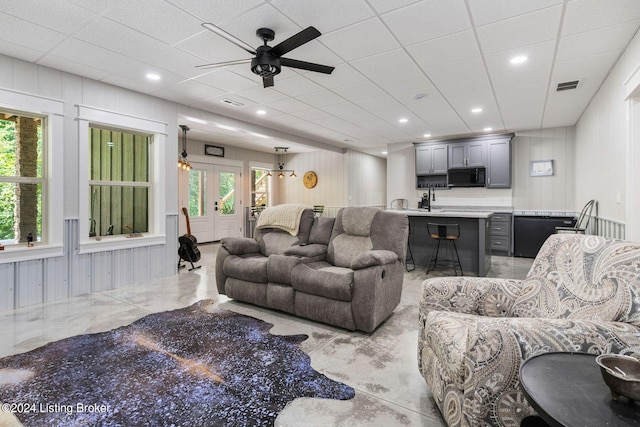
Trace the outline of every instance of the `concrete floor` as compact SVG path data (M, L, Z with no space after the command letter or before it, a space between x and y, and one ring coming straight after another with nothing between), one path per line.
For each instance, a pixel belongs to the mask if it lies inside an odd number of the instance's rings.
M202 256L200 269L189 272L183 269L175 276L159 280L73 298L64 301L33 306L0 313L0 357L28 351L52 341L80 334L100 332L128 324L150 313L185 307L203 299L213 299L220 307L259 318L274 325L270 332L277 334L306 334L310 337L300 347L311 356L312 367L331 378L348 384L356 389L355 399L344 401L304 398L293 401L281 412L276 421L276 426L445 426L426 384L417 369L417 308L422 282L427 278L442 275L447 272L431 272L427 277L422 266L405 274L402 300L392 316L372 334L352 332L302 319L287 314L236 302L218 294L215 284L215 254L220 244L198 245ZM489 277L524 278L531 264L532 259L501 257L493 257ZM0 427L4 423L0 413Z

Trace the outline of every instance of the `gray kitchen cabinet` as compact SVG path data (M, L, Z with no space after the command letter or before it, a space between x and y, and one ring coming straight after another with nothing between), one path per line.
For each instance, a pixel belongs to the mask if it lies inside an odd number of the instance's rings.
M486 147L485 142L481 140L482 141L469 141L449 144L450 150L450 155L449 168L481 167L485 166L486 160L485 155Z
M511 249L512 233L512 213L494 213L491 219L491 249L492 253L501 254L505 254L510 257L512 253Z
M416 175L441 175L447 173L448 157L448 145L425 145L416 147L415 151L416 161Z
M486 141L487 147L487 175L486 188L511 188L511 138L498 139Z

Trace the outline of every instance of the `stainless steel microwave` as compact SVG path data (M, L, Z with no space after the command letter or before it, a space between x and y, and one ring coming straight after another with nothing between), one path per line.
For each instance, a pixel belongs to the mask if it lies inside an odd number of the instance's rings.
M454 168L448 170L448 187L484 187L486 183L486 167L478 167L476 168Z

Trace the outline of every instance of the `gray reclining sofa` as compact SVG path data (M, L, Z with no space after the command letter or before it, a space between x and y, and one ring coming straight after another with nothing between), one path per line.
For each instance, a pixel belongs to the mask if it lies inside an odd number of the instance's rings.
M408 230L407 216L369 207L348 207L340 210L335 217L315 217L311 208L303 209L296 234L273 227L256 228L255 238L224 238L216 257L216 279L218 291L236 300L283 311L298 316L352 330L371 332L393 312L401 297Z

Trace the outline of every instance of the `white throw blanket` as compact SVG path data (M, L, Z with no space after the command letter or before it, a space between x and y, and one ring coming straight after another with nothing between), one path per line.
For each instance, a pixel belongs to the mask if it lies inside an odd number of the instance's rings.
M306 206L301 204L283 204L267 208L261 212L258 218L256 228L277 228L287 232L293 236L297 236L299 229L300 219Z

